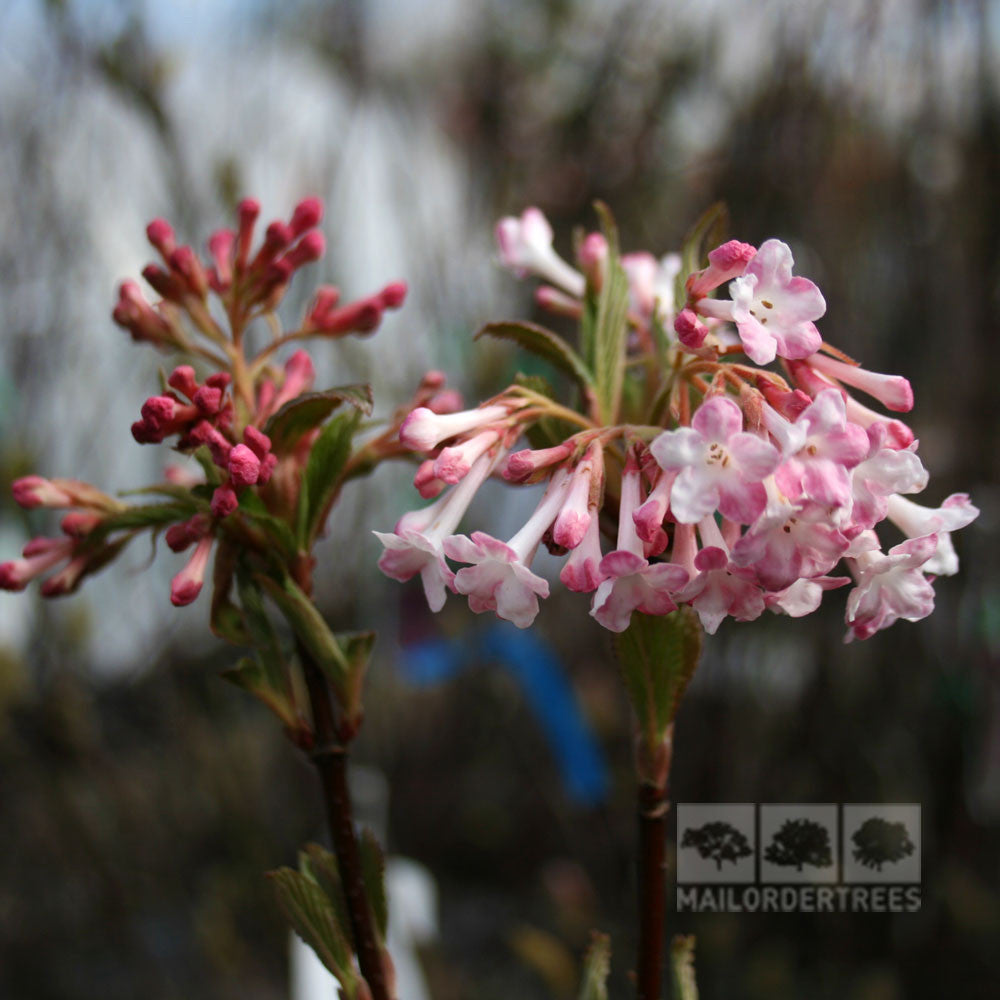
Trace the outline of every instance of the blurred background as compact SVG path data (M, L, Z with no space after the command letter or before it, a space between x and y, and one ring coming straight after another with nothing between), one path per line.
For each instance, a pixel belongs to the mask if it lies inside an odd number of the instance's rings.
M671 930L696 932L703 998L994 997L1000 980L1000 587L994 537L999 510L995 347L1000 283L1000 4L982 0L763 0L756 2L449 0L240 0L8 0L0 17L0 558L10 558L43 522L10 503L5 484L27 471L84 478L115 490L158 478L164 452L136 446L128 433L160 363L109 322L117 282L150 259L142 229L154 215L173 220L182 239L201 244L246 193L282 217L308 193L326 198L329 253L312 275L356 296L405 277L412 294L374 339L319 350L320 381L370 377L385 415L429 366L441 367L473 400L503 387L519 365L511 354L470 343L484 320L531 315L530 291L497 269L490 232L495 218L537 203L550 217L563 247L599 197L614 208L626 249L672 250L711 201L729 204L732 236L755 243L775 234L791 243L799 272L819 282L828 301L823 336L874 369L906 373L917 394L912 418L932 480L922 502L968 490L983 516L956 538L962 574L939 582L935 616L844 647L842 593L809 619L722 625L677 719L673 798L693 802L919 802L923 809L923 908L907 915L669 915ZM273 999L287 996L287 936L262 871L293 862L299 843L322 836L321 805L313 777L258 705L217 678L236 653L208 637L206 601L178 611L166 599L179 560L138 550L65 602L0 593L0 998ZM571 997L590 927L614 934L613 996L630 996L634 890L630 722L605 633L586 616L586 603L556 588L528 639L472 615L454 599L436 619L423 610L418 586L399 587L377 574L371 527L387 528L415 499L404 468L385 468L349 495L324 545L323 604L336 625L380 630L358 760L392 789L368 810L392 852L424 864L438 882L441 933L422 952L434 1000ZM531 499L499 487L479 504L476 523L498 535L515 523Z

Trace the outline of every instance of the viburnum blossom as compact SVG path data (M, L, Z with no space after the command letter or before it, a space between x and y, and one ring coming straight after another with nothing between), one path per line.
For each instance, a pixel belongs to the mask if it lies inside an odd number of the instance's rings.
M399 442L421 457L414 483L424 497L461 477L476 461L491 461L493 473L514 484L547 483L543 500L524 528L505 545L481 531L445 539L434 551L434 610L442 605L446 588L468 597L473 611L493 610L523 627L534 620L549 583L528 568L539 541L565 560L558 577L569 590L591 594L591 614L604 628L623 632L636 614L662 615L689 603L710 633L727 617L749 622L767 610L799 618L817 609L825 592L854 583L847 600L848 638L866 638L900 618L917 621L933 609L933 577L958 570L951 535L979 514L966 495L951 496L939 507L923 507L906 498L929 484L913 432L899 417L873 410L851 395L856 389L896 414L911 410L914 393L905 377L868 371L823 341L816 324L827 310L821 290L808 278L795 274L791 249L773 238L757 247L734 239L708 250L706 266L682 274L682 260L693 260L691 250L658 258L644 250L619 256L617 234L605 213L604 231L577 239L577 269L554 254L552 229L537 208L529 208L518 218L503 218L497 228L501 262L518 275L542 278L535 300L544 310L580 321L579 350L551 332L524 323L490 324L483 332L514 340L566 371L578 385L577 406L562 406L544 383L525 377L476 409L440 416L418 408L403 421ZM875 527L889 519L908 539L883 553ZM389 551L407 544L403 528L380 538ZM521 435L530 436L532 447L515 446ZM763 368L777 359L780 371Z

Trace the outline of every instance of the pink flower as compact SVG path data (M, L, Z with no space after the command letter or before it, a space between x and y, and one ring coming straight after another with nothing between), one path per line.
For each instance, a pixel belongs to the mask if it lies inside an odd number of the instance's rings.
M516 276L523 277L530 273L535 274L579 298L583 296L585 289L585 278L557 255L553 247L553 232L543 213L537 207L526 208L520 218L512 217L502 218L497 225L495 233L500 253L501 264L514 272Z
M813 503L792 503L772 491L767 508L761 516L733 546L733 560L739 566L753 569L761 583L770 591L779 591L791 586L798 578L810 578L829 572L846 552L849 543L847 537L832 524L826 510Z
M549 597L548 582L530 571L530 565L542 537L554 520L565 499L568 485L568 476L560 470L553 477L540 503L529 520L506 544L483 532L474 532L470 537L455 535L444 540L444 551L453 560L472 564L458 571L454 577L455 590L468 596L470 609L477 614L490 610L522 629L531 625L539 611L538 597Z
M655 316L668 330L673 320L676 309L674 282L682 266L679 254L667 254L658 261L652 254L645 252L625 254L620 260L629 282L631 308L647 322Z
M841 587L851 582L850 577L819 576L811 579L800 579L781 591L764 594L766 606L775 613L782 613L791 617L803 617L818 609L824 591Z
M894 493L918 493L927 486L928 474L914 448L900 449L885 446L888 429L884 423L878 422L868 427L869 448L866 458L851 471L852 503L849 528L845 527L845 531L869 530L885 518L888 507L888 497Z
M735 322L746 355L759 365L770 364L776 355L786 358L805 358L817 351L823 342L813 322L825 313L826 305L818 286L807 279L792 275L793 259L789 246L772 238L764 243L746 267L745 273L730 284L731 301L700 299L694 308L703 315Z
M671 513L680 523L694 523L718 509L731 520L746 524L754 520L765 507L766 495L761 482L778 467L780 455L774 446L753 434L742 432L742 412L735 402L724 396L714 396L703 402L694 415L692 426L664 432L651 443L650 451L664 470L680 470L670 493Z
M619 633L627 629L634 611L655 615L667 614L677 608L673 596L688 580L688 570L672 563L660 562L650 564L643 556L643 548L632 517L640 498L640 471L633 455L630 451L622 481L617 548L602 558L598 570L601 580L593 599L591 614L604 628Z
M783 462L774 477L784 494L793 499L806 499L833 508L849 507L852 501L850 469L860 463L869 451L868 436L862 428L847 421L843 397L837 389L831 388L820 393L796 421L795 428L802 436L802 442L797 451Z
M876 551L862 552L855 561L857 585L848 595L846 621L850 629L844 640L866 639L900 619L918 621L928 616L934 608L934 591L923 570L937 549L937 536L932 534L908 540L894 547L886 554Z
M414 451L428 451L447 439L478 430L491 423L502 420L509 416L512 406L504 404L497 404L458 412L439 414L426 407L418 407L407 416L400 427L399 438L404 445Z
M727 614L738 621L754 621L765 609L764 599L752 573L731 563L725 549L717 546L710 546L700 550L693 561L697 574L677 595L677 601L691 605L698 614L702 625L708 634L714 634Z
M934 533L937 538L937 547L924 566L923 572L945 576L957 574L959 567L958 560L949 533L968 526L981 512L971 503L967 494L953 494L947 498L939 508L928 508L910 501L899 495L889 496L887 503L887 514L889 519L911 539Z
M443 540L454 532L479 488L502 456L500 452L495 455L485 455L479 458L460 483L428 507L405 515L396 526L395 533L373 532L385 548L378 564L383 574L404 583L419 574L430 609L435 612L440 611L446 601L446 590L453 587L454 575L444 559Z

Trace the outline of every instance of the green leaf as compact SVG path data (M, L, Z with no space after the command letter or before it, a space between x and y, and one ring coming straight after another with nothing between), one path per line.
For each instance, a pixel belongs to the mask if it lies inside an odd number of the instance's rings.
M240 493L238 510L261 529L282 551L288 561L296 556L298 548L294 534L287 523L270 512L261 498L254 490L247 488Z
M280 582L263 574L255 574L254 579L280 609L291 627L308 651L317 665L332 683L342 704L345 699L345 688L351 679L351 668L335 637L313 603L287 574Z
M263 657L243 657L236 665L221 672L222 677L251 694L272 711L289 730L297 730L301 722L289 692L283 692L274 686L271 673L264 663Z
M677 302L683 303L686 298L685 283L688 275L706 265L708 251L721 244L724 240L729 227L729 219L728 208L724 202L720 201L709 206L696 221L686 235L682 243L681 252L682 265L676 279L675 296Z
M340 484L341 474L351 454L353 436L358 426L359 416L357 412L340 414L325 425L313 445L301 482L297 511L297 534L300 547L308 552L321 527L325 509Z
M607 980L609 973L611 952L610 937L593 931L592 939L584 960L584 967L580 990L578 996L580 1000L608 1000Z
M360 719L362 711L362 689L376 636L375 631L336 633L335 639L348 665L348 672L343 686L342 699L342 707L348 719Z
M325 966L338 980L349 998L356 997L360 983L359 976L355 970L352 949L339 924L332 903L318 884L307 876L285 867L267 874L274 885L279 905L294 930L316 953Z
M596 396L601 419L604 424L614 423L618 412L624 376L627 341L628 281L619 259L617 232L610 214L599 202L597 207L608 244L608 254L604 282L597 300L597 311L593 327L593 365Z
M368 900L370 904L381 939L384 941L387 932L388 910L385 886L385 864L382 850L373 832L365 827L359 839L359 848L361 859L362 876Z
M484 325L475 335L476 341L484 336L513 341L526 350L548 361L554 366L570 375L578 382L585 393L593 388L593 377L585 362L567 342L553 332L541 326L526 322L495 322Z
M294 447L303 434L316 428L340 405L346 403L368 417L373 407L371 386L366 384L351 384L317 392L305 393L283 405L267 422L264 431L271 439L273 451L281 455Z
M197 504L193 499L186 503L174 503L132 506L123 511L104 518L98 529L104 536L118 530L135 529L160 526L187 519L199 509Z
M292 700L291 684L288 669L281 648L280 638L267 612L261 591L244 569L237 573L237 584L242 614L250 640L250 644L258 655L267 673L268 682L273 689L287 699Z
M676 1000L698 1000L698 991L695 977L694 962L695 940L694 935L676 935L671 941L670 958L673 984L672 995Z
M528 426L525 433L532 448L540 449L554 446L562 442L580 429L561 419L549 417L542 417ZM542 375L519 373L514 378L514 384L520 385L557 402L554 388Z
M299 866L301 871L309 876L318 884L332 904L335 916L345 937L349 942L353 942L353 932L351 927L349 911L338 864L335 855L318 844L311 843L306 845L300 856Z
M675 716L679 702L698 664L702 645L702 631L697 614L686 605L665 616L654 616L638 613L633 615L629 627L615 638L615 647L627 689L645 738L651 746L660 744Z
M222 482L222 471L215 463L208 446L202 445L193 452L193 456L201 466L206 478L206 484L213 489Z

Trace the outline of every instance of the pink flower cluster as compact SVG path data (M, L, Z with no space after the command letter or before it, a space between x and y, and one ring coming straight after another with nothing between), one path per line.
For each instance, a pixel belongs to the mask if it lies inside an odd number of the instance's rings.
M385 574L402 582L420 575L432 610L442 608L448 591L466 596L473 612L491 611L523 628L532 624L550 584L530 568L540 545L567 556L559 577L570 590L592 594L590 615L614 633L627 629L634 611L659 616L689 603L712 634L726 617L750 622L766 609L799 618L817 609L824 591L854 583L847 600L847 638L867 638L898 620L920 621L934 609L933 578L958 572L950 533L969 524L979 513L964 493L951 496L938 507L920 506L906 497L923 491L929 479L909 426L860 403L848 390L857 389L893 412L908 412L914 401L907 379L867 371L823 343L814 322L826 311L822 294L810 280L794 275L791 250L776 239L757 248L733 240L711 251L707 267L686 277L684 301L674 300L680 258L633 254L621 258L630 293L630 320L635 350L644 350L652 320L674 327L670 359L675 376L666 429L580 420L583 429L551 447L512 451L516 440L546 413L545 400L515 386L476 409L442 415L416 408L401 426L400 442L424 456L414 483L434 504L404 515L392 533L375 533L385 548L379 564ZM537 208L501 221L498 230L501 262L519 274L534 273L553 284L540 288L539 303L563 314L579 314L586 290L600 287L609 249L603 237L593 233L580 243L578 272L554 253L551 229ZM524 526L504 543L481 531L455 533L476 492L492 474L518 484L545 483L539 504ZM884 553L875 528L888 520L904 539ZM760 367L779 358L785 376ZM757 366L727 362L741 352ZM729 299L711 295L728 282ZM602 544L602 517L611 545Z
M187 454L205 450L205 477L168 469L167 495L175 499L187 489L186 516L167 527L165 539L176 553L194 547L193 555L173 581L170 598L176 606L191 603L202 589L213 545L248 490L254 490L269 517L292 518L303 473L319 428L308 428L276 455L265 427L281 409L311 390L314 380L313 364L307 351L295 350L280 369L270 363L275 352L291 342L317 336L333 338L352 333L370 333L378 327L386 310L402 306L408 287L399 281L355 302L340 304L336 287L321 286L297 330L282 332L275 311L297 270L323 256L326 241L317 228L323 218L323 203L308 197L296 206L289 220L272 220L255 248L259 203L247 198L237 206L237 228L219 230L209 237L204 261L191 246L179 245L172 227L162 218L150 223L145 233L162 261L148 264L141 273L161 300L151 304L134 281L123 282L112 316L135 340L181 354L213 369L200 378L192 363L176 365L161 392L145 400L131 433L139 444L158 444L171 439L176 450ZM0 564L0 588L17 589L66 560L66 568L45 581L41 592L47 597L72 591L83 576L105 564L139 530L129 521L119 541L107 542L126 507L84 483L29 477L14 483L14 498L25 507L73 507L62 523L65 539L37 538L28 543L22 559ZM255 356L247 352L247 330L265 316L274 336Z

